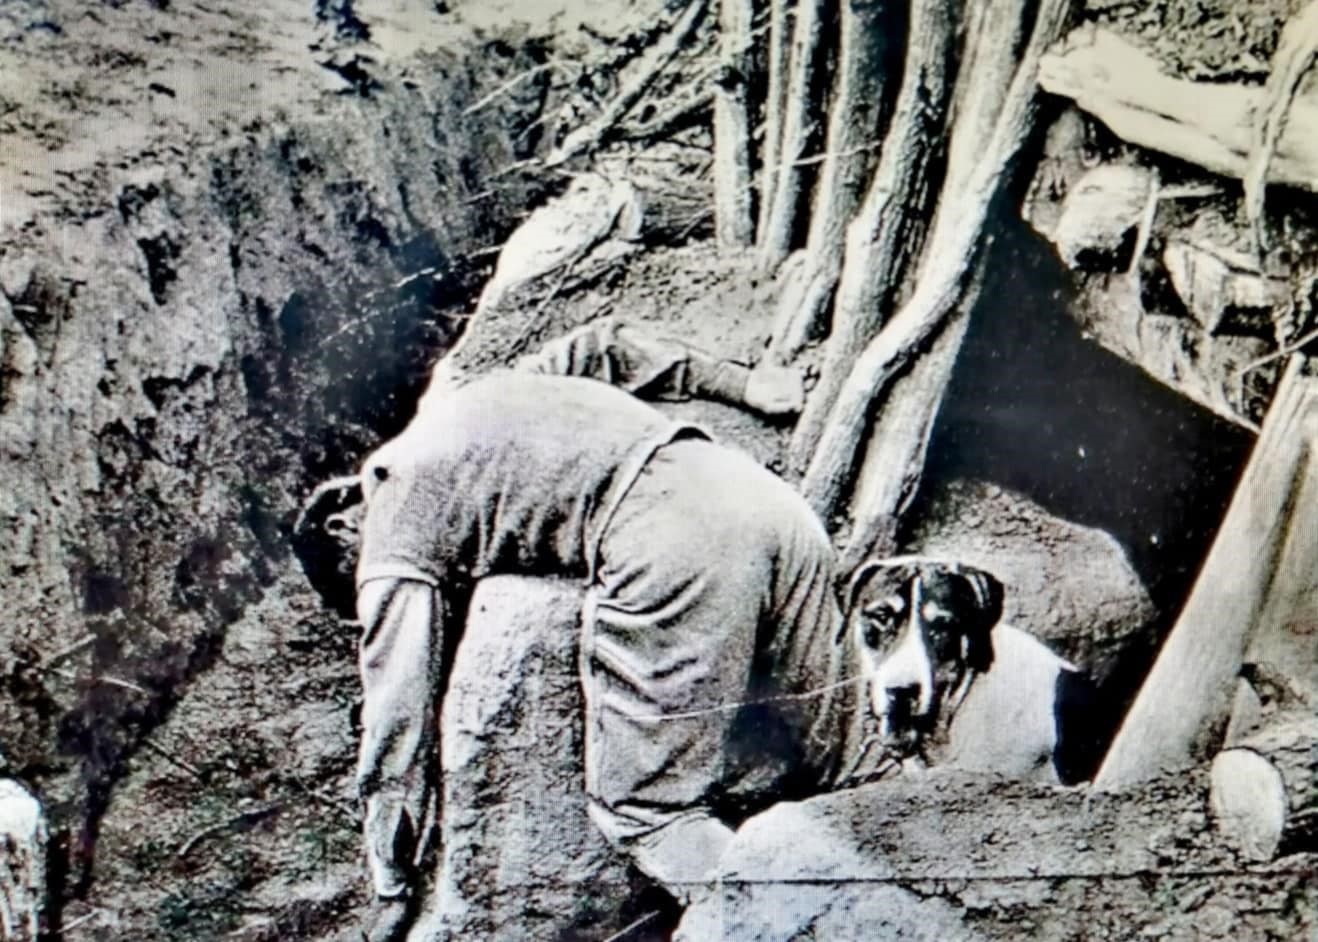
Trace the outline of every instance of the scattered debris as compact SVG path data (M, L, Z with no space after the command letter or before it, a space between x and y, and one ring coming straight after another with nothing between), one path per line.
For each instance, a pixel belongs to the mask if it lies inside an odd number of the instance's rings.
M1264 274L1250 255L1217 242L1202 241L1184 237L1174 237L1168 241L1163 254L1163 260L1175 290L1189 312L1204 329L1213 334L1225 332L1251 333L1271 338L1281 309L1290 302L1290 286L1286 278Z
M600 146L616 128L620 120L641 98L661 71L681 53L703 18L708 0L691 0L671 30L654 46L636 74L620 90L596 118L567 135L561 144L546 158L545 165L549 167L559 166L577 156L594 150Z

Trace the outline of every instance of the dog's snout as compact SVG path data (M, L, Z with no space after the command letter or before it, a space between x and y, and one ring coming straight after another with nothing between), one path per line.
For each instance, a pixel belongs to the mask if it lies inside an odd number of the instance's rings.
M889 714L907 718L912 716L921 698L921 692L918 685L911 684L887 688L885 692Z

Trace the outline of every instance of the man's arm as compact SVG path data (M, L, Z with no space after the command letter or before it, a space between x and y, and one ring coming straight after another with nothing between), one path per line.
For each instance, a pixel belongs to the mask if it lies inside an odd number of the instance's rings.
M545 345L539 352L521 358L514 368L526 372L594 378L617 386L643 398L675 400L707 398L750 408L771 415L800 412L804 395L801 376L797 370L767 365L754 369L729 360L722 360L672 337L662 336L609 317L586 324Z
M626 854L640 871L655 881L685 905L701 895L716 876L719 862L734 834L731 828L703 809L693 809L680 813L661 814L640 804L611 806L594 797L589 806L591 818L610 843Z
M358 615L363 629L359 661L364 696L357 782L360 797L365 804L364 833L369 868L377 897L383 900L403 900L414 883L415 868L433 823L436 794L437 722L442 630L442 601L436 588L418 579L382 578L366 581L358 591Z

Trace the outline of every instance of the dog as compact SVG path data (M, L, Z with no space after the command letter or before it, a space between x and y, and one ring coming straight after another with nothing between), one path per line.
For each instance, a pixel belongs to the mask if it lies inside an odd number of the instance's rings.
M1098 693L1087 675L1026 632L1002 622L1004 588L996 576L976 567L924 557L870 559L854 570L845 593L843 631L853 631L867 687L867 704L878 724L880 745L899 759L1021 778L1073 784L1091 778L1100 759Z

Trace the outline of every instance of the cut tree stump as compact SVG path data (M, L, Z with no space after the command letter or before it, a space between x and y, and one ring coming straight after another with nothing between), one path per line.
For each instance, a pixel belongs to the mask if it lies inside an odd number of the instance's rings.
M1111 31L1089 25L1075 32L1043 59L1037 76L1043 90L1074 100L1079 107L1101 120L1122 140L1193 163L1219 175L1245 179L1255 147L1255 116L1265 112L1270 101L1266 89L1236 84L1199 82L1177 79L1163 73L1155 59ZM1318 102L1313 94L1305 94L1291 102L1289 115L1267 168L1267 181L1318 190Z
M1206 756L1225 722L1252 635L1288 637L1288 663L1277 666L1298 677L1312 677L1318 663L1314 648L1315 597L1310 590L1318 560L1318 380L1306 374L1304 358L1295 356L1288 365L1234 497L1188 599L1120 729L1094 783L1096 789L1117 789L1152 777L1166 769L1184 767Z
M1318 844L1318 717L1311 711L1297 711L1277 716L1262 729L1243 739L1238 746L1221 751L1212 762L1210 801L1216 827L1230 846L1250 860L1268 861L1279 855L1314 849Z

